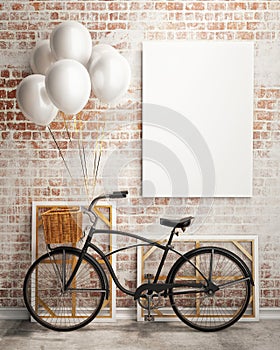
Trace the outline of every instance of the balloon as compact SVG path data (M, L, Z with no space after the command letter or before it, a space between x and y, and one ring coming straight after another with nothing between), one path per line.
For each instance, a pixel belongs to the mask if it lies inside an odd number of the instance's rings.
M58 110L53 104L49 98L46 91L45 84L45 76L40 74L33 74L23 79L17 87L16 96L18 103L20 109L26 118L39 125L46 126L54 119L58 112Z
M35 73L41 74L45 75L48 69L55 61L55 59L52 53L50 48L50 44L49 40L42 40L36 45L31 54L30 63L31 68L34 74Z
M88 72L82 64L74 60L64 59L65 60L60 60L53 64L48 71L45 79L47 93L55 106L66 114L75 114L82 110L89 98L91 90L91 84Z
M51 50L57 60L64 59L72 59L76 60L85 65L86 65L91 55L92 47L91 37L89 32L83 25L78 22L72 21L66 21L57 26L52 32L50 39L50 44Z
M93 62L100 58L102 54L107 53L105 52L118 53L116 50L116 49L109 45L105 44L98 44L94 46L93 45L91 56L88 62L88 69L93 63Z
M89 69L89 73L91 78L92 89L96 97L97 97L103 102L107 103L111 103L115 102L126 92L129 85L130 79L130 67L126 59L118 53L106 52L101 55L99 59L93 62Z

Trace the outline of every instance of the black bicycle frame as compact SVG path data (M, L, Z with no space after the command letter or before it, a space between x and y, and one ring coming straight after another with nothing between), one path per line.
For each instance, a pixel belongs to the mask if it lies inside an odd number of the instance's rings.
M175 233L173 229L170 235L167 244L163 245L157 242L138 235L126 232L114 230L95 229L94 227L91 227L86 241L81 251L81 254L71 275L65 286L65 290L68 290L76 274L89 247L97 253L105 263L114 282L119 289L126 294L132 296L136 299L141 294L141 286L135 291L128 290L121 284L110 262L109 257L121 251L142 246L154 246L164 251L152 283L149 284L149 287L158 292L159 292L176 287L182 287L201 288L205 285L201 283L189 283L185 285L167 284L157 284L159 278L166 259L169 251L171 251L184 258L184 255L174 249L171 244ZM106 254L94 244L90 242L95 234L121 235L139 240L146 243L140 243L126 246L110 252ZM205 281L208 282L208 278L204 276L202 272L190 261L186 259L200 274ZM148 284L143 284L142 289L147 289Z

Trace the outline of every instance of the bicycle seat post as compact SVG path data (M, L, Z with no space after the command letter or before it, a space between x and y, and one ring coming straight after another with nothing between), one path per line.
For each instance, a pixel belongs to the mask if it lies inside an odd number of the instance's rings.
M168 253L170 249L171 247L172 249L172 243L175 232L175 228L173 228L170 234L170 236L166 246L163 254L161 260L159 267L157 271L157 273L154 279L154 283L157 283L158 280L162 270L164 264Z

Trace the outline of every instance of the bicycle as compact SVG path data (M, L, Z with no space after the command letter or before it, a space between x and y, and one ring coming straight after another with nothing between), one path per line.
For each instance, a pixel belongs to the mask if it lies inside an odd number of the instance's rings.
M165 298L170 300L170 305L179 319L192 328L202 331L216 331L224 329L232 325L239 320L246 311L254 284L251 272L244 261L234 253L221 247L208 246L194 249L182 254L172 246L173 237L190 226L194 218L190 216L177 220L161 218L159 223L172 228L167 244L161 244L135 234L121 231L106 229L96 229L98 217L93 208L99 200L107 198L111 199L127 197L128 191L119 191L96 197L84 211L90 218L91 225L82 249L63 245L53 248L48 244L48 252L37 259L28 270L24 281L23 294L26 306L32 317L42 325L50 329L58 331L69 331L78 329L90 323L99 313L104 302L109 296L110 284L103 268L96 258L88 253L90 247L104 262L116 286L124 293L134 298L147 312L146 321L154 320L151 311L157 307L155 301L159 298ZM126 288L121 284L110 262L110 257L123 250L139 246L153 246L164 251L156 271L155 275L149 274L144 277L149 280L139 286L133 291ZM141 241L141 243L126 246L110 252L106 254L91 241L95 234L112 234L130 237ZM164 282L159 280L169 251L178 254L178 259L170 269Z

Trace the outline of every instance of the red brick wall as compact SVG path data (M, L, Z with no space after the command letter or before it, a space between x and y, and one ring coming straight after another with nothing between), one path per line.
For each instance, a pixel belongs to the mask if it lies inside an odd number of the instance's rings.
M129 90L119 108L109 108L92 97L81 115L81 136L86 147L91 147L100 130L105 128L103 140L103 164L113 149L121 149L121 157L127 157L129 163L116 176L116 183L121 188L127 188L131 195L123 210L118 210L117 224L120 229L128 229L148 235L148 229L158 230L158 217L165 214L182 216L188 213L196 215L202 207L211 211L197 233L226 234L257 234L260 240L259 261L260 267L261 307L280 307L280 236L279 232L280 182L280 118L279 114L280 100L280 1L30 1L5 0L0 3L0 127L1 131L0 180L0 307L19 307L23 305L21 288L24 275L30 261L31 221L31 205L33 200L86 200L83 181L79 179L70 179L49 132L27 121L18 109L15 97L16 88L22 78L31 73L28 63L29 55L36 42L49 36L53 28L62 21L70 19L80 21L89 29L94 43L103 42L114 46L128 58L132 68L132 82ZM255 40L254 155L253 198L218 198L211 202L207 200L179 198L173 199L141 199L141 41L146 40ZM120 256L118 264L127 287L135 286L135 254ZM61 148L64 153L70 148L61 115L50 125ZM131 300L118 293L118 306L132 306ZM100 181L96 189L103 189Z

